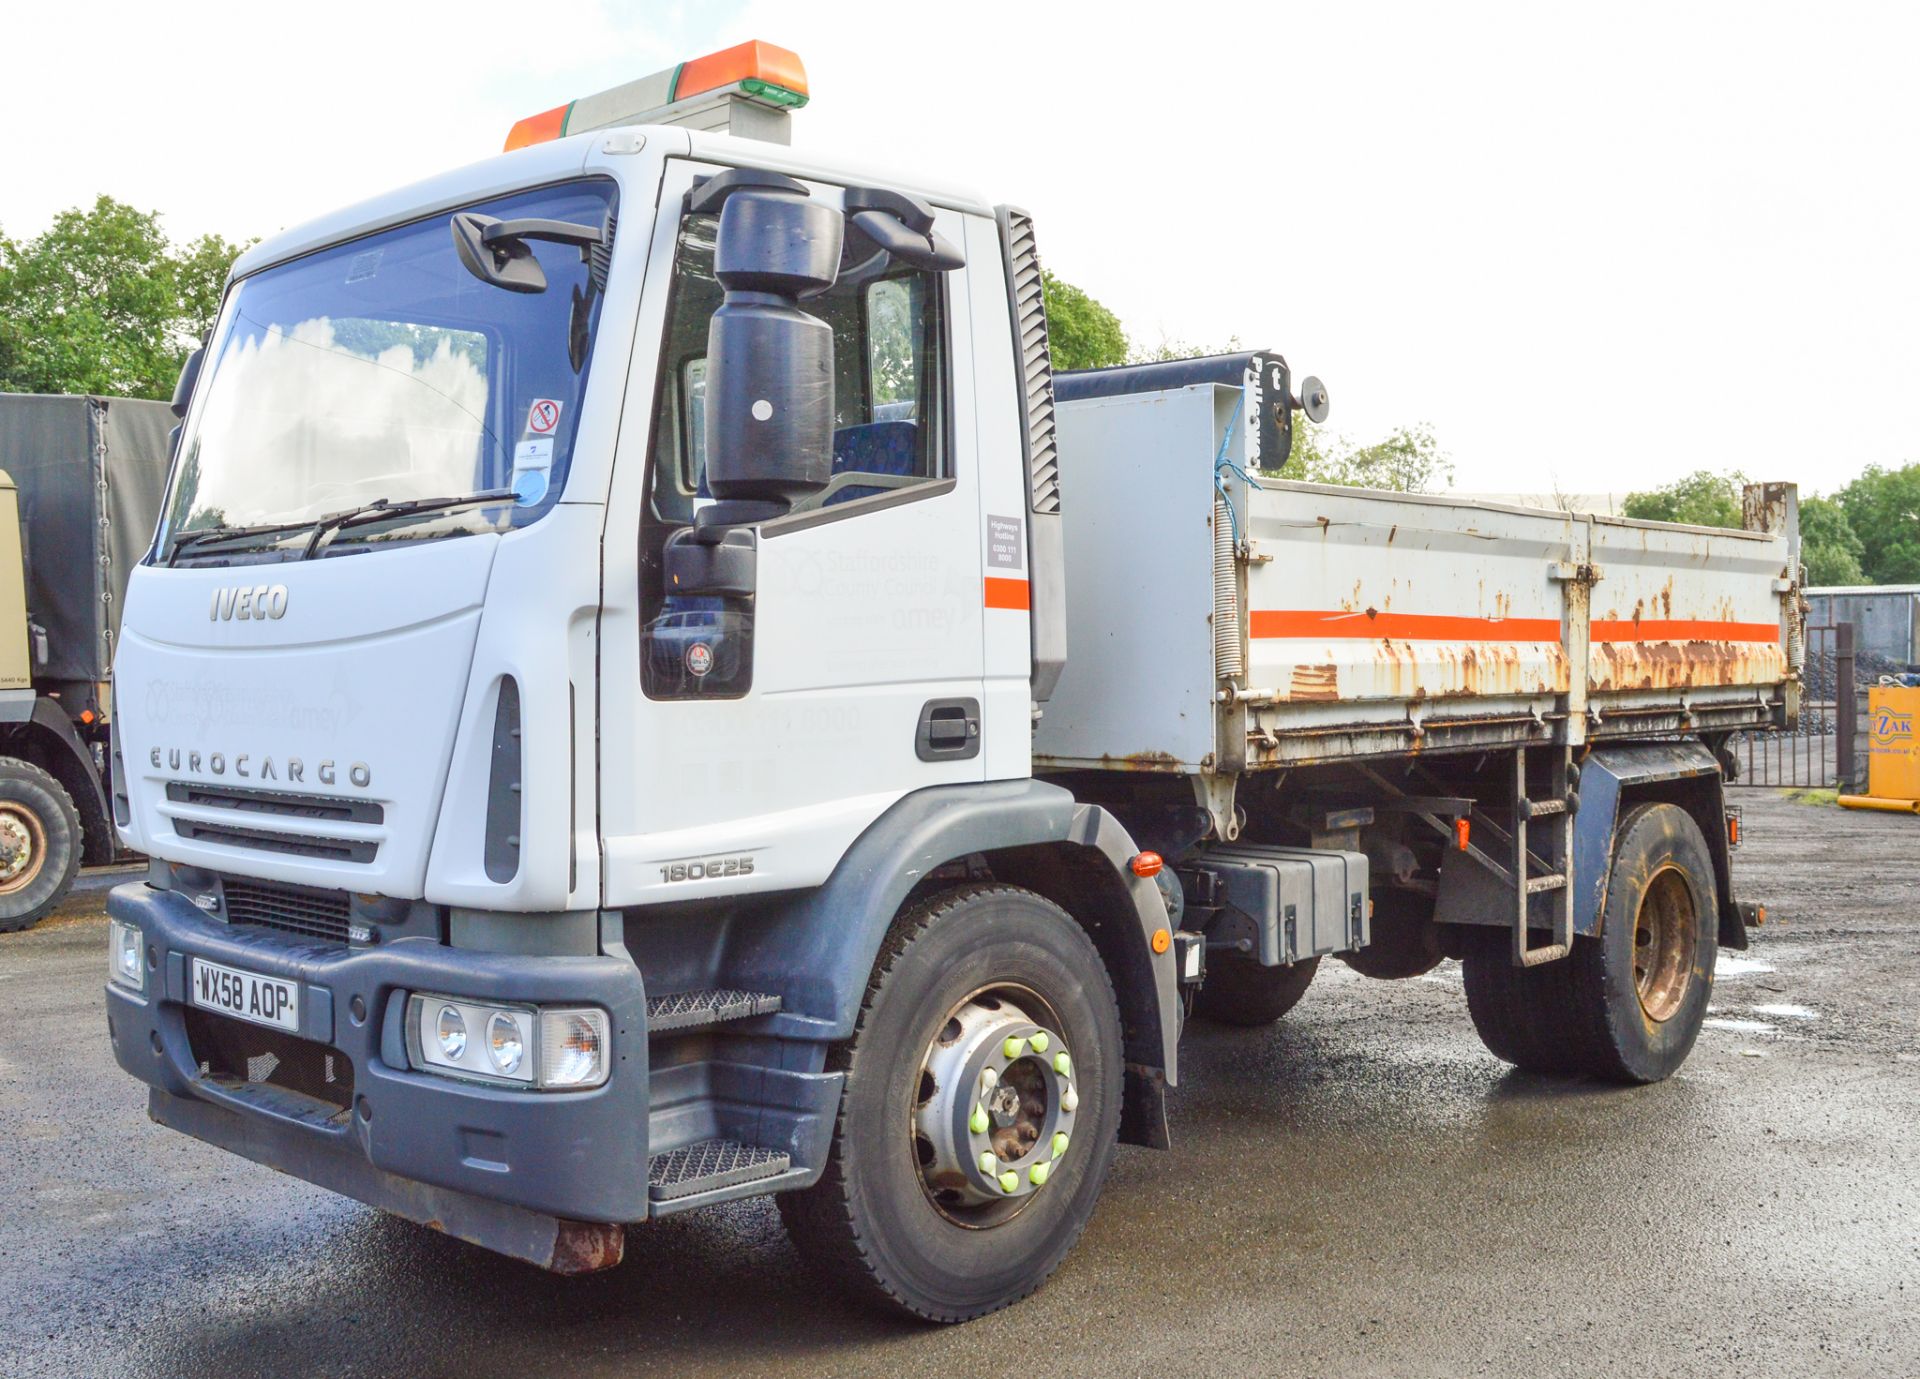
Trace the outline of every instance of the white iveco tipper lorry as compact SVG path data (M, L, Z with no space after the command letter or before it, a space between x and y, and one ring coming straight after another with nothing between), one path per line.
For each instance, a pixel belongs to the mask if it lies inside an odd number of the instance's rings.
M1720 945L1743 946L1751 912L1733 900L1720 758L1726 734L1792 717L1799 649L1795 496L1784 486L1752 490L1747 531L1720 531L1278 482L1296 405L1318 415L1326 395L1271 352L1052 378L1030 218L934 181L793 152L781 140L806 84L793 55L753 43L522 122L503 155L344 211L249 250L184 389L191 401L157 540L132 580L115 674L118 828L153 869L111 895L110 1038L161 1124L482 1245L568 1273L617 1264L629 1224L769 1193L807 1257L876 1298L928 1319L965 1320L1030 1293L1074 1244L1121 1142L1169 1147L1163 1103L1189 1016L1260 1025L1284 1014L1329 954L1382 978L1463 958L1470 1015L1492 1052L1524 1069L1649 1083L1675 1071L1696 1039Z

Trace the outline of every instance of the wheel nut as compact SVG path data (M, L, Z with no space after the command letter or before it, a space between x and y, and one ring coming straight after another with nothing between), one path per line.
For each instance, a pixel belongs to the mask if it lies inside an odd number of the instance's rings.
M984 1134L989 1128L989 1119L986 1110L982 1107L976 1105L968 1121L969 1129L976 1134Z
M1032 1165L1029 1170L1029 1178L1033 1185L1037 1187L1045 1184L1050 1172L1050 1164L1043 1162Z
M1009 1037L1003 1043L1003 1054L1009 1059L1019 1058L1025 1051L1027 1043L1026 1039L1018 1037Z
M997 1154L990 1150L982 1153L978 1161L981 1171L989 1176L993 1176L998 1166Z
M983 1091L991 1091L998 1083L998 1073L993 1067L989 1066L982 1069L980 1076L980 1083Z
M1049 1046L1050 1040L1048 1035L1043 1031L1035 1033L1029 1037L1028 1042L1033 1051L1038 1054L1044 1054Z
M1064 1077L1070 1077L1072 1070L1071 1058L1067 1052L1063 1051L1056 1055L1053 1061L1054 1071Z
M1019 1179L1018 1174L1010 1170L999 1175L999 1181L1004 1193L1010 1194L1016 1191L1019 1185Z
M1060 1102L1063 1111L1070 1113L1075 1111L1079 1102L1077 1091L1070 1083L1062 1094Z
M1065 1132L1055 1132L1052 1141L1052 1157L1056 1160L1063 1156L1069 1146L1070 1138Z

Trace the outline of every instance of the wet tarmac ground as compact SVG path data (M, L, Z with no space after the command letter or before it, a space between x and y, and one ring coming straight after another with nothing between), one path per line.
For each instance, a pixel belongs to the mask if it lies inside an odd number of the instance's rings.
M104 1033L102 890L81 892L35 933L0 937L0 1375L494 1376L709 1375L1059 1376L1064 1375L1916 1375L1920 1361L1920 818L1852 813L1768 797L1748 798L1740 893L1769 902L1771 918L1746 955L1723 954L1710 1024L1688 1065L1666 1085L1632 1090L1521 1077L1483 1052L1469 1025L1454 964L1407 983L1372 983L1330 961L1295 1013L1267 1032L1190 1029L1172 1109L1173 1153L1123 1150L1092 1226L1050 1285L1016 1308L945 1331L877 1317L845 1302L806 1274L764 1201L635 1228L621 1269L564 1281L443 1238L151 1125L141 1088L114 1067Z

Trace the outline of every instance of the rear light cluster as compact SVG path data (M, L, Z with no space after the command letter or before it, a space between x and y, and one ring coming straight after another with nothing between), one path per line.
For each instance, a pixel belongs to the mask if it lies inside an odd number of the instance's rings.
M594 1007L565 1009L486 1004L424 993L410 997L407 1022L409 1053L416 1069L447 1076L558 1091L587 1089L604 1084L610 1072L610 1022L606 1011Z

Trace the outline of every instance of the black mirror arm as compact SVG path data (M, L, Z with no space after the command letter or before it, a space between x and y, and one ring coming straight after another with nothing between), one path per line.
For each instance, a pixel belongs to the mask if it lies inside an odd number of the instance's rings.
M947 271L965 267L965 255L936 231L929 229L918 233L887 210L862 210L852 215L851 223L893 258L915 267L935 271Z
M534 240L573 245L584 251L605 242L606 234L602 227L548 219L528 218L516 220L497 221L485 227L480 241L490 249L504 240Z

